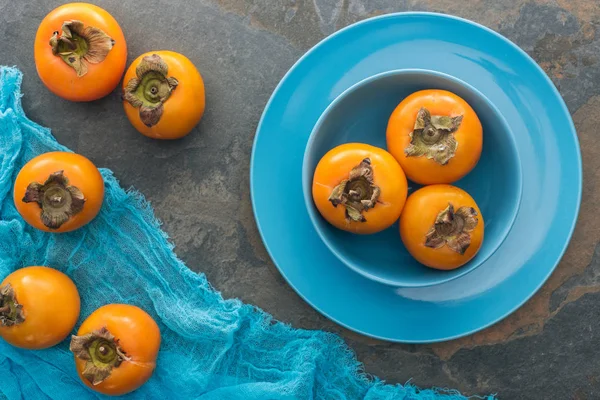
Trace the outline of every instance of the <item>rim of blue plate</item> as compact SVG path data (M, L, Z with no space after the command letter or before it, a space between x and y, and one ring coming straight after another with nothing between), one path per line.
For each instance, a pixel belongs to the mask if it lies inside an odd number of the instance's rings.
M406 288L429 287L448 282L470 273L492 256L506 239L515 222L522 199L522 166L519 158L516 163L519 178L517 200L512 211L509 222L502 233L502 239L497 242L495 247L483 258L471 261L451 274L446 274L447 271L440 271L439 279L419 284L399 283L372 274L346 260L344 256L340 253L323 232L316 220L320 216L313 204L311 194L307 192L305 182L308 179L312 180L312 172L307 165L307 160L309 152L305 149L302 168L302 180L304 196L304 200L309 216L314 227L323 242L336 257L349 268L367 278L387 285ZM419 68L407 68L386 71L368 77L350 86L337 96L325 109L315 124L306 144L308 150L312 146L316 137L315 133L325 121L330 112L346 97L362 87L376 80L393 75L415 73L440 77L464 87L481 99L490 107L500 120L513 148L517 148L513 130L509 126L501 112L484 94L468 83L456 77L442 72Z
M303 54L286 73L279 82L265 106L257 127L251 153L250 166L250 195L254 216L261 239L271 259L290 287L308 304L324 316L343 327L366 336L385 341L420 344L427 343L435 343L447 341L471 335L487 328L497 323L513 313L533 297L545 283L554 271L564 255L571 240L579 216L582 196L583 178L583 170L580 145L571 115L559 91L543 69L524 50L504 36L493 30L476 22L457 16L432 12L401 12L382 15L365 19L345 27L324 38ZM567 239L559 252L559 256L547 273L531 293L527 295L513 307L498 317L473 329L453 335L437 339L419 340L402 340L369 333L346 324L319 308L302 293L297 288L289 279L277 262L265 238L263 229L256 211L256 206L254 192L254 169L258 135L262 127L267 111L274 100L275 95L295 69L300 63L328 40L356 27L365 24L371 23L376 20L394 19L400 16L419 16L445 18L471 25L492 35L511 46L527 60L531 63L547 83L557 98L561 108L569 117L568 122L577 152L577 168L580 178L577 193L577 201L573 220L569 229Z

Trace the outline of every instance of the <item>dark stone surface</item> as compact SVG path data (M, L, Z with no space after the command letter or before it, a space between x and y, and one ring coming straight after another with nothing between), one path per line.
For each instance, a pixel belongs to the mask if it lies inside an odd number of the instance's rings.
M91 158L99 166L111 168L125 187L133 185L148 197L176 246L176 252L193 270L204 272L215 287L227 297L236 297L263 308L277 318L298 327L339 332L356 351L366 370L388 381L402 383L411 378L416 385L455 387L467 393L498 393L501 399L600 399L600 362L596 354L600 324L600 250L596 247L600 237L599 200L600 164L597 128L600 124L600 41L595 32L600 25L600 4L595 0L469 0L181 0L175 3L167 0L147 0L143 3L118 0L96 0L97 4L108 10L120 23L128 41L130 60L148 50L169 49L188 55L204 76L207 94L207 110L203 120L191 135L177 142L157 142L139 135L126 120L117 93L90 104L69 103L54 96L40 83L35 70L32 47L36 27L46 13L63 2L52 0L14 1L0 0L0 64L18 66L25 74L23 86L25 110L33 120L51 128L60 142ZM266 254L255 227L249 197L249 158L253 137L261 112L277 82L301 54L328 34L355 21L383 13L409 10L441 11L472 19L508 36L539 62L560 90L574 116L582 146L585 184L580 221L567 254L549 281L525 306L497 325L475 335L447 343L427 346L391 344L370 339L339 328L309 307L286 285Z

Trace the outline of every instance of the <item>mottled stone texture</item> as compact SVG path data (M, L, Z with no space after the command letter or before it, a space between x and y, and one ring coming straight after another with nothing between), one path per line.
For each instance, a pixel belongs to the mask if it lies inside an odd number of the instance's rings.
M59 141L91 158L97 165L112 168L124 186L134 185L148 197L176 246L177 253L192 269L206 273L213 285L227 297L238 297L297 327L326 329L342 334L366 365L366 370L391 382L404 382L412 377L415 384L457 387L467 393L499 393L502 399L600 399L600 361L596 355L600 338L600 250L599 187L600 181L600 133L600 40L596 32L600 24L600 3L596 0L463 0L147 0L143 1L95 0L97 4L109 10L121 24L128 41L130 60L148 50L169 49L184 53L200 68L206 83L207 111L199 127L189 136L177 142L160 142L147 139L134 131L124 116L117 93L88 105L65 102L47 91L36 76L32 51L35 28L46 13L62 1L50 0L0 1L0 64L19 66L24 72L24 108L32 119L51 128ZM249 198L249 156L255 129L263 108L280 78L303 52L330 33L353 22L378 14L410 10L443 11L475 20L509 37L537 60L559 88L573 114L583 148L585 186L580 220L569 250L553 276L532 300L510 317L490 329L467 338L431 346L401 345L376 341L342 329L312 310L287 286L271 262L261 242L254 223Z

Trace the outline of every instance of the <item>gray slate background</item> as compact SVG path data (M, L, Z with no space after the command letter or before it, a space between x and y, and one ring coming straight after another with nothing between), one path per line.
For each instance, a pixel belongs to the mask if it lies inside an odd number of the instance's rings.
M600 183L600 133L600 39L595 33L600 25L600 3L595 0L465 0L148 0L144 1L92 0L117 18L128 40L129 62L145 51L167 49L187 54L205 77L208 110L194 133L177 142L152 141L135 132L125 117L117 93L90 104L72 104L50 94L38 79L33 60L33 42L36 28L46 13L63 2L54 0L0 0L0 64L18 66L24 73L24 107L30 118L51 129L60 142L92 159L98 166L111 168L124 186L134 186L148 197L176 246L176 252L193 270L204 272L224 297L236 297L260 307L281 320L303 328L328 330L341 334L365 364L366 371L393 383L411 380L419 386L445 386L457 388L468 394L498 392L500 399L600 399L600 359L597 355L600 332L600 222L597 191ZM265 252L255 226L249 196L249 158L254 133L264 105L281 77L304 52L328 34L355 21L384 13L411 10L439 11L470 18L506 35L536 59L557 85L574 116L583 151L585 188L580 220L572 244L556 272L536 296L512 316L484 332L451 342L428 346L391 344L363 337L331 323L303 302L284 281Z

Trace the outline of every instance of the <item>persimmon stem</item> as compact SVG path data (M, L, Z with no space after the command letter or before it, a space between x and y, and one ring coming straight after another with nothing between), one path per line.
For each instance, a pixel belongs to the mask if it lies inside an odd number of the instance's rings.
M458 144L454 136L454 132L458 130L462 122L463 116L461 115L454 117L435 115L431 115L430 111L425 108L421 108L417 114L413 132L409 134L411 140L409 145L404 150L406 157L417 157L424 156L435 161L441 165L446 165L455 154Z
M63 23L61 32L55 31L49 41L53 55L59 57L68 65L75 70L77 77L85 76L88 71L88 64L98 64L104 60L116 42L100 29L92 26L84 26L83 22L76 20L68 20Z
M66 44L73 50L77 50L77 45L71 40L65 37L64 37L60 39L62 40L61 41Z
M132 106L139 109L140 118L147 127L151 127L155 125L160 121L164 108L164 104L168 99L179 83L175 77L167 77L168 73L168 65L157 53L144 57L136 69L136 77L129 80L123 92L123 98Z
M329 200L334 207L341 205L345 207L346 211L346 220L349 222L366 222L366 218L362 213L374 207L377 202L380 195L380 188L374 184L373 177L373 171L371 165L371 160L368 158L364 158L361 163L353 168L349 173L348 179L343 180L334 188L329 197Z
M447 208L441 211L437 216L435 221L426 236L425 246L431 248L437 249L446 245L452 250L463 255L469 247L471 242L471 233L478 224L477 211L471 207L459 207L456 211L452 203L449 203Z
M51 205L57 207L61 204L63 198L64 197L57 193L49 197L49 201Z
M25 321L25 317L22 310L22 306L18 302L14 290L8 282L7 284L0 286L0 304L4 304L0 309L0 326L10 326L17 325Z
M124 361L129 361L130 359L119 345L119 341L104 327L103 328L81 336L72 336L70 345L70 349L77 358L86 362L82 374L92 385L96 385L100 383L110 376L114 368L118 368Z
M85 199L83 193L77 187L68 185L69 181L64 175L63 171L58 171L51 174L43 184L37 182L33 182L28 185L25 195L22 201L26 203L34 202L38 204L41 209L40 217L45 226L51 229L58 229L73 216L82 211L85 203Z

